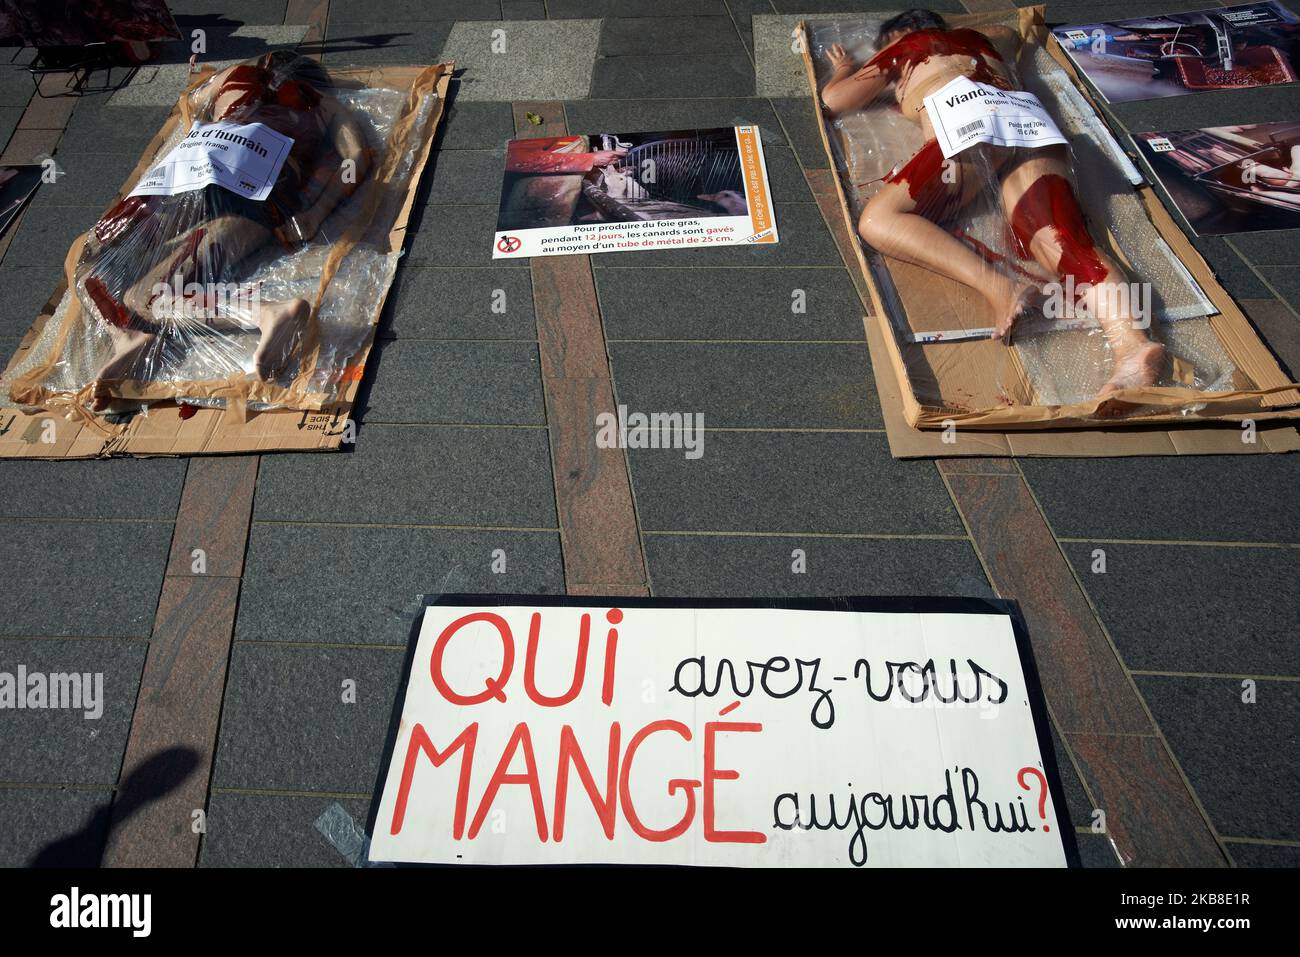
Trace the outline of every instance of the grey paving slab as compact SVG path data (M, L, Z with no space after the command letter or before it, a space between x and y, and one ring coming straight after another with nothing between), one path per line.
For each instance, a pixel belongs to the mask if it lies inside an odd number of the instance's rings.
M1300 632L1300 550L1179 546L1103 545L1070 542L1062 546L1118 647L1125 664L1131 669L1177 672L1199 672L1256 675L1300 675L1300 649L1295 638ZM1092 573L1095 548L1105 550L1105 574Z
M34 94L34 84L30 73L20 65L5 63L0 65L0 107L23 109Z
M502 19L507 21L518 20L547 19L545 5L543 0L501 0L501 11Z
M1231 679L1218 679L1136 676L1137 684L1190 784L1219 833L1225 836L1294 841L1300 840L1300 818L1295 813L1294 796L1300 788L1300 766L1294 758L1300 745L1300 684L1283 681L1257 681L1255 703L1244 703L1242 682Z
M710 16L726 15L727 11L723 0L547 0L547 8L550 16L554 19L580 17L640 18Z
M754 124L759 126L763 144L785 145L785 140L772 105L765 99L753 98L669 99L638 99L631 100L598 99L565 103L570 130L584 132L612 131L617 132L666 131Z
M465 269L408 265L399 267L395 283L390 291L380 335L387 338L468 339L536 339L536 328L530 272L527 267L514 265L497 268Z
M168 7L178 19L178 25L183 27L188 24L180 24L179 19L186 17L209 17L219 12L222 19L250 24L283 24L288 0L169 0Z
M774 201L779 203L802 202L813 202L814 198L799 163L791 149L781 146L771 145L764 147L764 156L771 194Z
M818 207L812 203L775 203L774 207L779 240L777 244L745 244L705 249L679 249L603 253L592 256L593 264L598 267L607 265L626 266L641 264L659 266L834 266L842 265L842 260Z
M620 268L612 264L594 271L607 338L611 340L634 339L862 340L864 307L844 269L832 268Z
M408 231L407 264L446 266L490 266L493 236L496 230L498 208L495 203L491 205L441 206L428 206L417 212L416 225Z
M1047 0L1046 19L1051 24L1066 23L1074 24L1087 23L1206 8L1203 0ZM1034 5L1032 0L1012 0L1016 5L1021 7Z
M1244 300L1240 304L1249 318L1292 381L1300 381L1300 314L1280 300Z
M363 832L369 809L369 801L318 796L279 796L218 792L209 796L207 826L200 855L200 867L349 867L353 865L338 848L331 844L315 825L320 816L337 803Z
M376 648L279 646L265 643L235 643L232 649L212 780L213 787L224 788L370 793L373 789L402 668L404 653L396 648ZM345 703L344 682L354 682L355 702Z
M718 16L646 17L607 17L603 24L598 52L603 56L637 55L668 56L680 54L745 54L732 17L724 14ZM672 61L665 59L665 67Z
M115 153L130 154L138 158L155 134L160 130L171 109L167 105L146 106L109 106L100 100L82 99L78 103L59 142L58 160L65 154L98 153Z
M491 204L500 201L504 171L504 150L452 150L436 156L432 171L426 169L424 176L431 181L428 197L428 204Z
M7 144L11 136L15 130L24 112L24 107L0 107L0 149L3 149L3 144Z
M93 867L99 864L107 833L112 791L51 788L0 788L0 867L12 868L37 866Z
M75 206L93 205L106 208L125 184L140 158L136 153L76 153L59 150L54 158L57 169L54 182L42 184L30 203L33 209L48 206Z
M359 401L366 422L407 422L506 425L540 425L546 422L537 345L533 342L395 340L380 342L369 358L369 383Z
M841 13L896 11L903 9L897 0L772 0L772 4L777 13L788 14ZM966 11L957 0L935 0L925 8L944 13L962 13Z
M538 428L463 428L434 426L362 425L353 452L346 454L267 457L261 464L255 514L261 520L492 526L555 528L556 520L546 431Z
M1202 92L1190 95L1112 104L1110 110L1123 127L1131 132L1190 129L1202 128L1224 123L1224 117L1231 117L1234 123L1264 123L1295 119L1295 85L1282 85L1250 89ZM1193 3L1194 9L1204 9L1203 4Z
M1220 237L1195 238L1189 237L1194 245L1210 266L1219 282L1236 298L1271 298L1273 294L1250 265Z
M1300 229L1289 229L1237 234L1225 237L1227 243L1234 248L1245 259L1257 265L1268 266L1294 266L1300 262Z
M440 152L463 149L500 149L515 134L512 107L507 103L463 101L456 96L460 81L456 81L452 84L456 89L449 96L449 104L440 128L438 146Z
M1294 495L1300 464L1294 456L1218 456L1105 459L1023 459L1021 466L1058 537L1197 541L1300 542L1300 500Z
M63 263L73 239L93 226L102 211L101 205L73 205L69 206L45 206L26 210L3 260L5 266L45 266Z
M1258 270L1262 278L1273 291L1294 310L1300 310L1300 266L1294 265L1285 266L1259 266Z
M592 69L600 28L600 20L518 21L497 23L467 22L461 17L453 27L440 56L465 68L458 96L466 100L547 100L581 98L588 95L592 81Z
M730 55L702 54L654 55L627 55L597 59L591 81L591 96L617 98L657 97L661 98L722 96L745 97L754 95L754 78L753 67L747 55L741 52Z
M1071 761L1056 727L1052 724L1050 731L1053 753L1065 795L1067 809L1071 827L1090 826L1092 820L1093 806L1078 773Z
M30 267L7 265L0 266L0 289L4 289L4 295L0 297L0 334L17 337L24 335L56 289L62 277L62 264L54 263Z
M428 529L254 524L250 533L245 576L235 634L241 640L383 644L405 640L392 629L416 595L452 592L560 593L564 587L558 534L553 532L457 531ZM496 550L504 552L505 572L493 573L492 566Z
M331 0L329 12L330 22L368 21L377 19L434 20L501 20L501 9L498 0Z
M801 50L797 45L797 26L807 16L803 11L790 15L757 14L751 17L753 34L756 86L759 95L776 97L809 96L809 84ZM862 17L859 6L855 4L851 13L824 12L819 16L820 20L857 19ZM805 4L810 8L818 4Z
M0 782L7 784L117 784L147 648L147 642L97 639L0 639L0 671L15 679L25 668L29 694L35 680L47 690L43 707L0 710ZM49 691L56 682L60 690Z
M865 343L641 343L623 342L610 344L609 351L618 401L632 409L646 411L684 411L703 415L706 428L884 428Z
M993 597L972 547L964 541L838 538L819 536L755 536L650 534L645 537L645 549L653 593L657 596L782 597L813 597L829 595L963 595ZM803 573L793 571L801 557Z
M6 631L14 635L147 637L151 632L173 525L159 522L8 521L0 541L0 568L8 569L14 586L8 590L4 614Z
M1227 847L1230 855L1238 867L1300 868L1300 846L1276 844L1263 844L1228 842Z
M1084 868L1118 868L1122 866L1109 838L1100 834L1076 834L1075 839L1080 855L1080 862Z
M771 102L802 167L806 169L827 169L830 165L817 124L817 107L811 96L796 96L783 98L772 98Z
M77 461L7 460L0 463L0 517L39 518L155 519L169 522L175 519L188 463L182 459L112 459Z
M442 48L451 31L453 20L372 19L361 21L335 21L331 15L326 31L326 41L323 48L325 61L329 66L427 64L439 61Z
M679 449L628 450L630 469L642 529L912 534L920 533L963 534L962 526L932 462L891 460L883 433L821 432L719 432L706 430L703 456L689 461Z

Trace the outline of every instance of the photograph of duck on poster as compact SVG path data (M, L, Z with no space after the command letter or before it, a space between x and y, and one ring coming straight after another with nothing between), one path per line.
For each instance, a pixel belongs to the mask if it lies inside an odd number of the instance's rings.
M1197 11L1053 28L1053 34L1081 72L1108 101L1115 103L1175 96L1206 91L1250 88L1295 82L1300 76L1300 17L1276 0Z

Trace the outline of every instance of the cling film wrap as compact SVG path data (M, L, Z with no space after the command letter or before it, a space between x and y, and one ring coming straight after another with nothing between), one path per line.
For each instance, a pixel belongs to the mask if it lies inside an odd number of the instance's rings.
M316 409L333 400L355 379L401 250L391 231L409 204L409 189L439 107L435 84L444 67L330 71L311 58L280 51L197 78L181 98L150 159L67 255L68 290L25 358L0 383L22 406L67 407L90 414L166 400L241 410L277 408Z
M959 419L1021 408L1020 422L1055 418L1063 407L1078 421L1201 411L1207 395L1244 395L1255 386L1239 371L1211 325L1214 305L1150 220L1133 188L1143 180L1064 72L1041 46L1041 24L1023 13L1001 20L993 16L911 21L882 34L883 15L806 22L807 55L838 174L914 396L921 406Z

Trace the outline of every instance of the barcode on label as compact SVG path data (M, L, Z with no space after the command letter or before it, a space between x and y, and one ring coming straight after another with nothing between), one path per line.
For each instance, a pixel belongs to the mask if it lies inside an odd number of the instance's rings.
M1175 149L1169 138L1159 137L1149 139L1149 145L1154 152L1171 152Z
M985 122L981 119L959 127L956 131L956 137L961 138L973 133L985 130Z

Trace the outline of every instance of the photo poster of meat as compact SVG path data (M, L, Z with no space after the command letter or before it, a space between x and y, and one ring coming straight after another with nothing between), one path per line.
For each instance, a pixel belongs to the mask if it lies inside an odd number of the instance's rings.
M0 0L0 46L81 47L98 43L157 42L182 38L174 17L164 0Z
M1206 236L1300 227L1300 119L1293 121L1133 134L1134 140L1170 198L1196 235Z
M1300 74L1300 16L1276 1L1106 22L1053 28L1056 40L1099 93L1113 104L1207 91L1250 88L1296 82Z
M538 256L767 244L779 242L759 129L755 126L732 127L668 132L606 133L512 140L507 143L504 177L492 258L515 259Z

